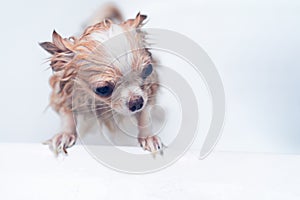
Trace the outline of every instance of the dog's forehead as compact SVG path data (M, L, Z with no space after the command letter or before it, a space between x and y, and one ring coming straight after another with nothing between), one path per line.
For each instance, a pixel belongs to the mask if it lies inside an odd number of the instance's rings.
M85 78L86 76L88 81L91 84L97 85L98 83L107 82L111 82L118 85L118 87L126 87L132 85L138 85L142 83L142 79L141 72L138 70L130 70L123 73L121 72L119 68L114 65L114 67L108 67L104 68L100 67L96 67L90 74L85 74ZM83 75L86 71L87 70L83 70Z
M91 39L99 42L103 44L109 40L110 39L118 35L120 35L124 34L125 30L122 26L115 24L111 24L111 26L107 29L95 29L89 36Z
M140 62L136 58L142 59L142 56L138 56L135 54L139 54L140 51L136 51L144 48L143 41L139 41L138 34L136 30L131 30L129 31L122 26L115 24L111 24L110 28L104 31L95 31L90 35L91 39L101 43L101 45L105 50L107 54L111 57L111 61L113 66L117 67L122 74L126 74L133 70L136 65L137 64L133 62Z

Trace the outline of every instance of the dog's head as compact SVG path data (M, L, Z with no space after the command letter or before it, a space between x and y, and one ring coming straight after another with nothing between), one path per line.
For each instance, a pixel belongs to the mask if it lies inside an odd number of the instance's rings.
M145 33L140 29L146 16L138 13L135 19L130 19L120 24L116 24L108 19L87 28L79 38L63 38L54 31L52 42L45 42L40 44L44 49L52 55L50 64L55 74L57 82L52 83L53 88L60 92L65 92L65 87L68 83L73 82L72 87L76 83L86 92L93 96L97 102L100 102L102 109L115 111L124 115L131 115L140 111L152 100L157 89L157 75L155 71L155 64L149 51L145 39Z

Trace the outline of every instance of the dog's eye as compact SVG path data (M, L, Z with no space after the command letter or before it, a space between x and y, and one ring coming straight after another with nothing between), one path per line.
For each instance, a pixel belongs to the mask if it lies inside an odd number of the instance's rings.
M110 85L107 85L100 87L95 88L94 92L98 95L102 97L107 97L111 95L113 91L114 87L113 86L109 84Z
M144 79L149 76L152 72L153 71L153 67L152 64L149 64L143 69L142 74L142 78Z

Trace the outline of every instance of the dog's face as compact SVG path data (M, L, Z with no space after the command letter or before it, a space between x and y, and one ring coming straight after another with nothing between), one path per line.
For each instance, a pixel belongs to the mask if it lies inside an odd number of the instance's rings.
M100 102L104 110L114 111L124 115L131 115L141 111L149 102L153 98L157 88L157 75L155 71L155 64L152 59L151 54L146 47L145 37L145 33L139 30L146 16L138 14L135 19L131 19L126 21L121 24L115 24L108 20L87 28L80 38L63 39L54 31L52 43L46 42L41 44L42 47L53 55L51 62L52 69L58 73L62 80L66 79L65 77L75 80L82 85L86 92L94 96L96 102ZM58 84L62 85L60 80ZM60 91L64 89L60 87Z
M113 110L125 115L129 115L140 111L144 108L147 103L148 99L148 95L152 95L149 92L149 82L145 79L149 79L153 72L153 66L151 63L147 63L144 65L139 67L138 69L130 71L124 74L120 74L120 75L111 79L104 74L95 79L96 82L90 83L92 91L96 94L96 98L104 102L110 106Z
M154 70L154 63L151 62L151 55L144 49L142 49L137 52L129 52L125 59L119 58L113 63L106 67L106 69L100 72L96 71L89 74L87 81L91 92L93 92L96 100L102 102L111 109L123 115L131 115L140 111L147 105L149 98L153 97L153 84L156 84L156 74ZM133 57L136 56L131 62L128 62L128 57ZM81 72L86 74L86 69ZM127 59L126 63L122 62Z

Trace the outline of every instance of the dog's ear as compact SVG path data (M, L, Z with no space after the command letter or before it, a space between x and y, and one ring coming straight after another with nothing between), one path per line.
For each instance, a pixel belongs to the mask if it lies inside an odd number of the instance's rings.
M127 24L131 27L136 28L138 28L142 26L144 21L147 17L148 16L140 14L140 12L136 15L135 19L130 19L125 22Z
M140 14L140 11L136 16L136 18L134 20L134 26L137 28L143 25L144 20L148 18L146 17L148 16Z
M71 51L68 47L70 46L69 42L65 39L63 39L54 29L52 36L52 42L45 42L39 43L41 47L51 54L60 53L64 52Z
M72 51L76 39L73 37L68 39L66 38L62 38L54 29L52 36L52 42L46 42L40 43L40 46L45 49L45 50L51 54L52 54L51 61L50 65L53 71L60 71L64 69L65 69L66 65L68 65L74 57L74 51Z

